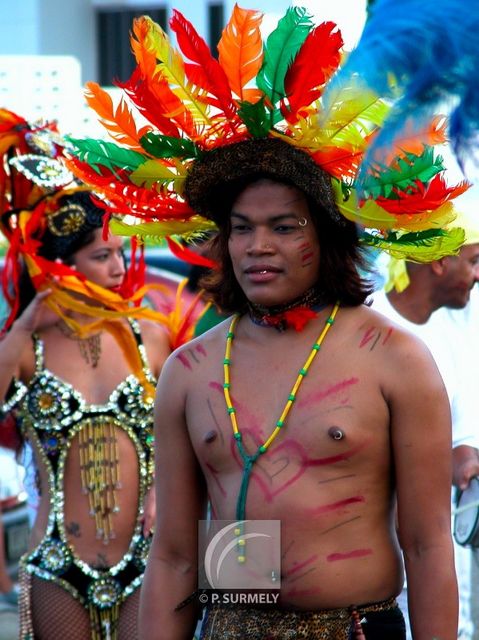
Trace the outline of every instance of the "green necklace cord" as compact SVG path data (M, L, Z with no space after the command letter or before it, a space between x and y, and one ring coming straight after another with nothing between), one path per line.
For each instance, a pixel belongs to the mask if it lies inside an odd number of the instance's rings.
M334 322L340 306L337 301L322 330L312 348L310 353L303 366L299 371L295 382L289 394L288 399L272 433L258 448L254 454L250 455L246 453L242 440L242 435L238 427L236 416L236 410L232 403L230 392L231 385L230 374L232 344L234 337L234 331L240 316L236 314L232 320L227 335L224 362L223 360L224 380L223 389L227 410L232 426L234 436L238 450L244 464L241 485L238 497L236 511L236 520L245 521L246 501L248 488L253 465L260 456L266 452L282 429L295 400L300 386L320 348L329 330Z

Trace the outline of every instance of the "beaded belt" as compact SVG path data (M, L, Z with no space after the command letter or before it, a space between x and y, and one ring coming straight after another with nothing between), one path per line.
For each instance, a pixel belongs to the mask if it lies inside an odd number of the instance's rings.
M355 607L309 611L302 611L273 608L239 607L220 605L212 605L207 608L207 615L200 635L201 640L265 640L285 640L289 639L314 640L347 640L364 637L358 624L369 613L390 611L398 608L394 597L387 600Z

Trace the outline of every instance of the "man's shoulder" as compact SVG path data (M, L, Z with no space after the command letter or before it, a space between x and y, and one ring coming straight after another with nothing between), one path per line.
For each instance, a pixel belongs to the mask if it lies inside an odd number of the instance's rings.
M217 355L224 347L229 324L231 320L227 319L216 325L200 335L185 343L173 351L168 359L171 367L171 362L175 362L177 366L183 367L191 371L200 369L208 365L212 358L216 359Z
M424 341L413 332L409 327L385 314L381 308L377 309L375 304L371 305L366 304L345 309L343 314L346 326L352 339L359 349L370 352L374 350L379 353L388 353L394 357L402 357L412 350L428 351Z

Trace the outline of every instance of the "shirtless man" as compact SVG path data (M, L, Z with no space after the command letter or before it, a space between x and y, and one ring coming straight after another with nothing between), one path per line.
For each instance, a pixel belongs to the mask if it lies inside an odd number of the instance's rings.
M303 638L405 638L402 618L392 599L402 590L404 560L410 593L409 605L414 640L457 640L457 595L450 528L451 430L447 395L435 365L424 344L362 303L370 291L355 269L361 262L354 224L331 219L331 196L325 179L323 196L312 198L308 180L317 180L316 169L296 171L294 152L266 170L258 143L257 166L222 188L218 176L210 206L220 231L216 243L222 268L209 288L225 310L240 315L233 328L229 318L171 355L162 372L156 398L156 448L158 517L141 596L140 635L143 640L190 640L195 628L199 603L177 606L197 589L198 548L197 541L198 521L205 518L208 498L214 519L235 520L245 464L238 445L248 457L258 453L246 490L245 518L281 521L281 590L277 608L207 606L202 639L294 638L300 624L309 630ZM234 335L227 357L229 408L223 391L227 336ZM291 408L270 444L265 446L292 394ZM291 391L300 370L308 369L297 388ZM319 347L311 349L326 326L330 326ZM292 326L304 316L311 316L301 329ZM232 413L242 438L233 436ZM306 361L313 351L317 354L309 366ZM186 197L195 204L187 185Z

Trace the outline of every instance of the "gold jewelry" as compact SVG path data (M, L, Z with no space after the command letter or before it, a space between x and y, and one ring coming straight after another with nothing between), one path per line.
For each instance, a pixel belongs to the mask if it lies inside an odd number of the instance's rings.
M70 235L79 231L83 226L87 217L84 208L80 205L72 203L60 208L54 212L49 214L47 218L48 227L52 234L61 237Z
M117 491L121 488L119 462L119 450L114 427L105 417L98 417L87 421L84 427L79 433L79 445L81 480L83 493L88 496L90 512L90 516L95 519L97 538L102 540L105 545L116 536L113 524L113 516L120 511L118 504Z
M64 336L77 342L81 356L87 364L93 366L91 367L96 368L101 356L101 332L90 335L84 338L77 335L64 321L60 320L56 324L57 327Z

